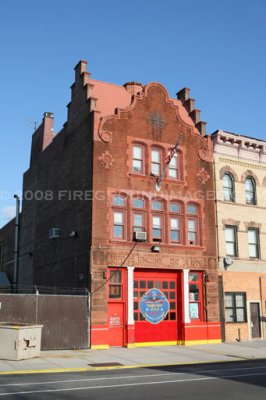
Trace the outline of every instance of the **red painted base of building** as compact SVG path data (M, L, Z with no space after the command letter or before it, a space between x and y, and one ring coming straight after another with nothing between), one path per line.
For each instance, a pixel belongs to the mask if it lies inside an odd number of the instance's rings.
M91 349L101 349L108 348L113 346L128 347L154 346L165 345L191 345L213 343L221 343L221 324L218 322L208 322L210 323L190 324L186 324L181 328L178 329L175 336L170 336L166 334L160 335L157 340L147 337L143 341L136 340L135 331L135 325L129 325L125 327L123 334L123 341L120 343L117 342L117 337L112 328L110 328L106 325L95 325L91 327Z

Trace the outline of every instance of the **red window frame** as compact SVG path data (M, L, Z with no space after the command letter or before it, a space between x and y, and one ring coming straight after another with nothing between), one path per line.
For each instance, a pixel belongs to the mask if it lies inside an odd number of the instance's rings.
M124 281L123 270L120 268L109 268L108 270L109 274L108 279L108 301L119 301L123 300L124 294ZM117 295L111 296L111 291L112 292Z
M204 319L204 303L203 292L204 294L203 287L203 273L200 271L191 271L193 270L189 271L189 314L191 322L202 322ZM194 287L198 287L198 290L194 290L197 289Z

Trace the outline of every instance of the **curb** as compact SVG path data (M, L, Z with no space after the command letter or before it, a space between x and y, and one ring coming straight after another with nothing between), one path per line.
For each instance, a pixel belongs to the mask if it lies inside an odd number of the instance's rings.
M29 370L2 371L0 371L0 376L9 375L37 374L52 374L61 373L82 372L105 371L113 370L134 369L140 368L165 367L173 366L190 365L196 365L217 363L240 362L251 360L255 361L254 358L244 358L238 359L240 358L233 358L230 360L223 360L201 361L197 361L173 363L144 364L128 365L121 366L95 367L70 368L53 368L49 369Z

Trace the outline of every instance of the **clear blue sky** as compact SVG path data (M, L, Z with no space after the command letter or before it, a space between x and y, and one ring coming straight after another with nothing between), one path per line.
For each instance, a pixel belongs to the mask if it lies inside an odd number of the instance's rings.
M44 2L33 0L0 1L0 111L1 118L0 131L1 144L0 165L0 226L6 222L13 212L14 200L10 197L21 190L23 172L28 168L31 137L35 121L41 123L43 112L50 111L55 113L55 130L59 131L66 119L66 106L70 99L70 87L74 78L73 68L80 59L89 60L88 68L93 78L119 84L134 80L144 83L151 81L160 81L172 96L184 86L191 87L191 94L196 100L196 106L202 110L202 119L208 121L207 130L209 134L218 128L259 138L266 139L265 117L266 67L266 0L189 0L172 0L96 1L48 0Z

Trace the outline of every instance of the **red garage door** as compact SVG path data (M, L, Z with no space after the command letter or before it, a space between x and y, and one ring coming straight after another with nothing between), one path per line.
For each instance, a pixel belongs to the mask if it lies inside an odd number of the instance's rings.
M136 271L134 274L134 309L135 331L135 342L155 342L178 341L178 318L181 313L182 298L181 291L179 274L177 272L173 273L169 273L160 271ZM165 318L158 323L154 324L147 321L141 312L140 305L141 300L145 294L154 288L159 289L166 297L169 302L169 310Z

